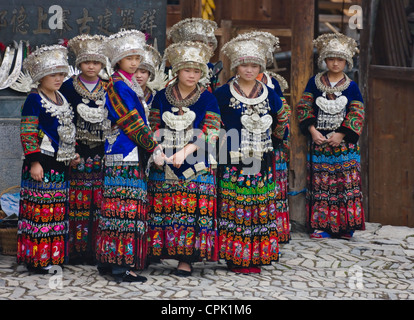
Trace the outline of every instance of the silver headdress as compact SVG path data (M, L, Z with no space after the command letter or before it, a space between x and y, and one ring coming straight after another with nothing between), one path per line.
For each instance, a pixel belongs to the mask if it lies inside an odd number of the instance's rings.
M268 43L259 38L252 39L249 33L239 35L228 42L223 46L222 51L231 61L231 69L234 71L240 65L244 63L253 63L257 64L261 66L261 72L265 71L267 64L268 50Z
M155 76L156 70L158 70L159 66L161 63L162 58L159 52L153 47L149 45L145 45L144 50L145 48L143 59L139 66L140 69L144 69L150 72L150 77L149 81L153 81Z
M89 61L94 61L101 62L105 67L106 63L106 57L104 54L104 44L103 42L106 37L99 35L90 36L92 35L82 34L71 39L68 43L68 48L74 53L76 57L76 61L75 63L77 68L82 62Z
M353 69L353 59L354 55L358 52L357 44L355 40L342 34L338 33L339 34L334 33L330 34L325 34L320 36L315 40L313 42L315 47L318 51L319 54L318 63L319 68L323 69L323 65L326 58L333 57L342 58L346 60L348 64L349 69Z
M68 74L69 70L69 66L67 58L67 49L60 45L53 45L51 46L47 46L41 47L37 49L28 56L25 60L23 64L23 68L27 70L31 77L34 83L48 75L56 73L63 73Z
M202 78L208 74L207 65L213 53L209 47L206 44L198 42L186 41L184 42L176 43L169 46L165 51L165 57L170 63L172 67L172 73L175 74L180 70L184 68L197 68L201 70L203 74Z
M211 43L215 50L217 47L217 40L215 36L215 31L218 27L216 21L207 20L200 18L187 18L173 25L168 34L168 39L175 43L186 41L199 41L203 42L207 44Z
M121 30L121 31L108 37L105 42L106 46L106 54L111 62L111 66L113 67L122 59L128 56L134 55L138 55L142 57L144 54L145 38L145 34L140 31L136 30Z
M268 66L272 65L274 57L274 53L278 50L280 49L280 43L279 38L268 32L258 31L253 31L242 35L250 38L251 39L258 39L263 42L267 43L268 47L267 56L266 54L267 60L267 66Z

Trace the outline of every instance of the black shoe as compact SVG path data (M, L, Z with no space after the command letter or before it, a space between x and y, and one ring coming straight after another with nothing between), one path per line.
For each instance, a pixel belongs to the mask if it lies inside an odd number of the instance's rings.
M107 274L111 274L111 269L112 271L111 267L103 267L101 266L96 268L98 269L100 275L102 276Z
M188 271L180 269L177 268L174 272L174 275L181 277L187 277L191 276L193 271L193 267L191 265L190 268L191 266L191 271Z
M136 275L135 276L133 275L128 271L126 271L126 272L122 274L118 274L114 275L115 280L117 283L126 282L131 282L129 283L138 282L142 282L142 283L147 281L147 278L142 276Z

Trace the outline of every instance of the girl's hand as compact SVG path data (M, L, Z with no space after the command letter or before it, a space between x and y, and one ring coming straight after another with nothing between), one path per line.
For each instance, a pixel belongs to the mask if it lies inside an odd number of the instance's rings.
M163 166L166 158L165 154L162 151L162 149L157 149L159 150L154 151L153 155L153 159L156 166L161 167Z
M32 162L31 165L30 173L33 180L40 182L42 181L44 177L44 173L43 168L39 162Z
M330 146L335 147L339 147L343 140L345 136L345 134L336 132L326 141Z
M72 166L76 166L80 163L81 159L79 154L77 152L76 155L75 159L71 160L70 165Z
M321 134L315 127L313 125L309 127L309 131L311 134L313 140L315 144L320 145L321 145L327 142L327 141L326 137Z
M198 148L197 146L191 143L187 145L182 149L176 153L171 157L166 160L171 163L172 163L175 168L179 169L184 162L188 155L189 155L195 152Z
M184 162L186 158L186 155L185 148L182 149L166 160L170 163L172 163L175 168L179 169Z

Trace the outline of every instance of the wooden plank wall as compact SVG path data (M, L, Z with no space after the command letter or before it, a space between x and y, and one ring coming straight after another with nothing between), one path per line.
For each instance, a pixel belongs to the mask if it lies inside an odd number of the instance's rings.
M370 211L369 221L385 224L414 227L414 172L413 168L414 162L414 89L414 69L384 66L371 66L369 84L370 90L368 106L370 116L368 120L369 150L369 205Z

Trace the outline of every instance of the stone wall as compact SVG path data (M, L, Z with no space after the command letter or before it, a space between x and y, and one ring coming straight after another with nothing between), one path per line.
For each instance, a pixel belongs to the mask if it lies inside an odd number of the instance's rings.
M22 148L20 142L20 118L0 118L0 192L2 192L6 189L13 186L20 185L22 161Z

